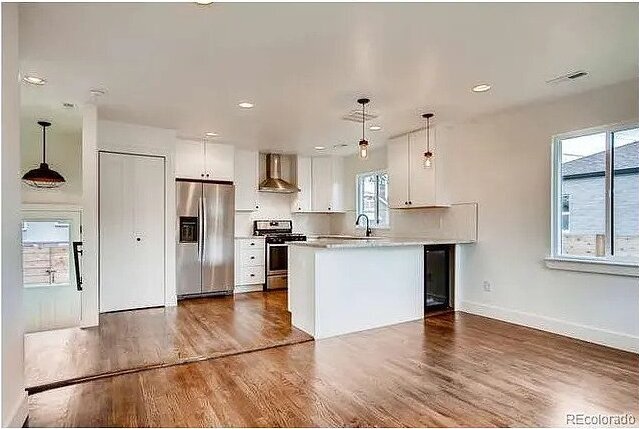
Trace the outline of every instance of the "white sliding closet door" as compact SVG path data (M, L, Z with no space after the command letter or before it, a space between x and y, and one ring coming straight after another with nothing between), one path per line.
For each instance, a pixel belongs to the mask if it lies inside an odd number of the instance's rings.
M100 152L99 230L100 246L100 311L105 312L165 305L164 293L165 285L165 173L164 158L148 156Z

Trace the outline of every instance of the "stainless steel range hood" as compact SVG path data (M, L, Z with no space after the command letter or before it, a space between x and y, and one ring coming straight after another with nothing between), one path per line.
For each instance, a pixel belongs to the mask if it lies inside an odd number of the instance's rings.
M279 154L266 154L266 179L259 184L259 190L263 192L284 193L292 193L299 192L299 189L294 185L286 181L281 178L281 158Z

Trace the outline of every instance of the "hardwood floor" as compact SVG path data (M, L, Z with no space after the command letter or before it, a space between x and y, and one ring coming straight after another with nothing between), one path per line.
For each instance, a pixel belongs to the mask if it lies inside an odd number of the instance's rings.
M639 414L639 356L486 318L460 313L449 313L414 322L327 339L166 368L150 370L93 381L30 395L30 423L34 426L442 426L566 426L566 413Z
M25 335L25 352L26 384L31 392L115 373L135 371L145 368L166 366L280 345L312 340L310 336L290 325L290 315L286 310L286 291L272 291L267 293L257 292L226 297L193 299L181 301L177 307L157 308L104 314L100 316L100 325L94 328L82 329L77 328L29 334Z

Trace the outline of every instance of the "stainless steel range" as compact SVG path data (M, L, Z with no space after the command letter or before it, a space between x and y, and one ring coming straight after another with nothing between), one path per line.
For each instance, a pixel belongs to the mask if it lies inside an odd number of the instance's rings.
M302 234L292 232L292 220L256 220L254 223L254 235L261 236L265 236L266 248L266 262L265 266L266 272L266 290L287 288L288 272L288 242L295 241L305 241L307 237Z

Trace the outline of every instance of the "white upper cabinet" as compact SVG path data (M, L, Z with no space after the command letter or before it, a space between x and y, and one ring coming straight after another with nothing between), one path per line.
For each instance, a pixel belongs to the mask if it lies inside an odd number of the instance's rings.
M176 178L191 179L204 179L204 147L202 142L192 141L177 141L176 146L175 171Z
M296 193L292 201L291 212L308 212L312 211L311 202L312 170L312 162L310 157L297 156L296 175L297 180L296 183L300 191Z
M432 166L424 169L423 162L423 156L427 149L426 131L420 131L388 141L389 200L391 208L408 208L446 206L447 202L442 200L443 194L438 178L443 167L444 157L436 145L433 130L431 130L431 140L430 149L434 154Z
M301 190L293 201L292 212L314 212L324 213L343 212L343 159L339 157L298 157L297 162L297 185Z
M175 174L176 178L208 180L230 181L234 181L234 146L211 143L204 143L196 141L179 140L176 145Z
M204 172L206 180L234 181L234 147L229 145L209 143L205 143L205 168Z
M257 151L241 150L235 150L235 211L253 211L259 209L258 200L258 185L259 175L258 171L259 165L259 155Z
M408 136L401 136L388 142L387 147L387 153L389 189L389 204L391 208L403 208L408 205L409 197L409 178L411 165L409 161L409 145Z

